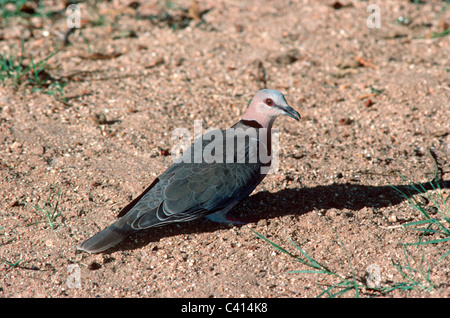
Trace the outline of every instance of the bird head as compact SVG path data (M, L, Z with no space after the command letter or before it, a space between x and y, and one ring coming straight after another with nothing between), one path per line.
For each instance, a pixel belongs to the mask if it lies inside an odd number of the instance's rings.
M277 90L267 89L259 90L252 99L250 104L242 119L256 121L264 128L270 128L277 117L281 115L288 115L296 120L300 120L300 114L295 110L289 106L283 94Z

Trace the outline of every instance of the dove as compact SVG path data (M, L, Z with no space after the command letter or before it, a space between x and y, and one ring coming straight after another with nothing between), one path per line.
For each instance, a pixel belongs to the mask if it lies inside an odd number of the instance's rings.
M162 226L173 223L191 221L204 217L217 222L227 222L236 223L226 217L227 212L251 194L269 172L272 159L272 127L275 119L281 115L287 115L298 121L301 115L288 104L283 94L276 90L264 89L257 92L252 99L247 110L238 122L229 128L223 130L215 129L209 131L199 138L164 172L157 177L146 190L120 211L118 221L76 246L80 250L92 253L100 253L116 245L129 236L141 230Z

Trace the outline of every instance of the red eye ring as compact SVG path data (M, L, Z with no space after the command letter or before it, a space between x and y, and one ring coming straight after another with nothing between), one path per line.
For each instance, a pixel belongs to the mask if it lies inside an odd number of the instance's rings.
M273 100L269 98L268 98L264 100L264 103L269 106L273 106L275 104Z

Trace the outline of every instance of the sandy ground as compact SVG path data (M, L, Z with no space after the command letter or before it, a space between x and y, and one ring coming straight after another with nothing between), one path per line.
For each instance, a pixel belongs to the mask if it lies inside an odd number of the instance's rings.
M256 237L252 229L300 257L291 240L316 261L345 278L367 285L367 267L377 265L381 273L380 288L410 283L394 265L410 266L417 272L405 271L419 284L407 291L398 289L386 294L363 287L358 289L361 297L450 297L449 255L440 259L449 249L449 242L416 246L403 245L420 241L420 232L402 227L406 223L425 220L391 185L407 193L410 183L425 185L430 197L449 197L450 107L450 36L432 37L448 28L450 12L443 1L372 1L380 7L381 28L368 28L367 1L199 1L199 11L188 1L127 1L81 3L81 28L68 35L63 3L42 0L43 10L29 5L30 14L1 21L0 44L2 54L22 56L24 66L44 59L60 47L39 75L40 85L29 83L35 76L30 72L21 77L16 88L12 79L6 79L0 88L0 297L313 297L342 279L331 275L289 272L311 269ZM241 117L254 93L264 87L279 89L302 117L300 123L283 116L274 125L280 129L280 166L277 172L268 176L249 198L231 212L249 224L233 227L200 220L138 233L104 254L92 255L76 251L76 245L114 221L118 212L171 164L172 132L179 126L193 131L194 120L202 120L203 129L229 127ZM43 215L29 204L43 208L47 202L60 213L51 228ZM417 193L414 197L436 218L443 220L432 203ZM438 170L444 188L438 194L428 183ZM421 240L439 240L447 236L434 232ZM46 16L37 15L36 10L54 11ZM342 296L355 297L354 289Z

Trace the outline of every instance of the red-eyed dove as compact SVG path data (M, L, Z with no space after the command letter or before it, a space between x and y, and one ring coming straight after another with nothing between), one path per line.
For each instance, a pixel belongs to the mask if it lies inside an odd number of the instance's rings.
M140 195L120 212L121 218L108 227L77 246L79 250L95 253L101 252L117 244L130 235L140 230L176 222L191 221L205 216L216 221L226 221L224 214L230 210L240 201L249 196L270 170L271 158L271 128L276 118L281 115L287 115L297 120L301 119L299 113L288 105L283 94L275 90L265 89L256 93L242 119L230 128L223 130L212 130L195 140L191 147L186 151Z

